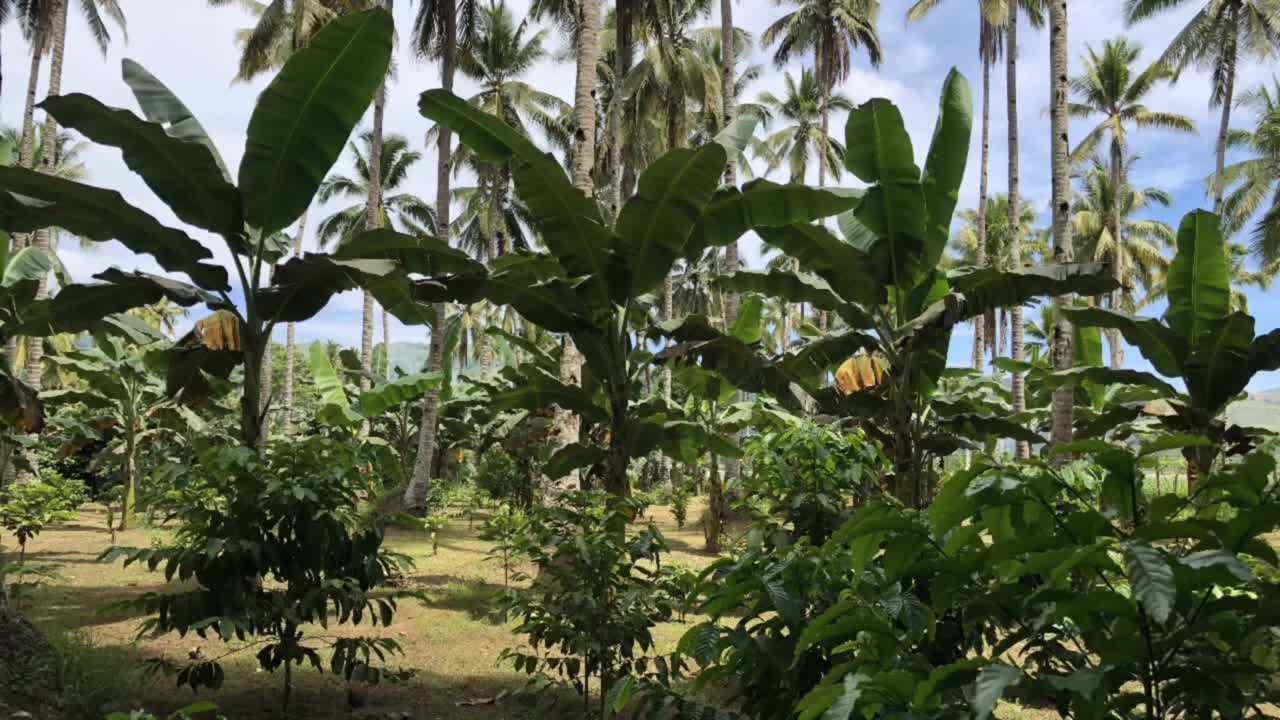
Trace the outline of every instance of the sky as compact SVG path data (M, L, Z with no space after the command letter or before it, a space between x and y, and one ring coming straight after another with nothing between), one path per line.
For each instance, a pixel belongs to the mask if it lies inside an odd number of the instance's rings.
M236 5L210 9L202 0L132 0L122 4L128 16L127 34L112 26L113 41L104 58L79 15L71 14L62 92L85 92L110 105L138 110L120 75L121 59L133 58L165 82L192 110L211 135L234 174L243 147L246 127L256 98L269 79L234 83L238 54L235 32L251 24L249 14ZM969 162L959 207L975 207L978 196L980 77L974 0L947 0L925 20L908 26L904 20L909 0L883 0L879 28L885 60L880 68L870 67L864 54L856 55L852 75L840 89L857 104L873 97L888 98L900 107L920 159L924 156L934 123L939 91L948 69L956 66L974 86L975 122ZM1200 134L1191 137L1160 130L1131 131L1132 151L1141 157L1133 170L1137 186L1160 186L1174 195L1173 207L1149 214L1175 226L1185 212L1212 205L1205 192L1205 177L1212 171L1219 110L1208 106L1209 82L1206 73L1190 70L1176 86L1161 85L1150 97L1149 108L1182 113L1196 120ZM1048 103L1048 35L1027 25L1021 24L1018 80L1021 193L1041 211L1041 224L1047 224L1050 181ZM1105 40L1124 34L1143 48L1142 63L1152 62L1200 3L1196 2L1131 28L1124 28L1121 0L1071 0L1069 22L1071 73L1078 73L1086 46L1100 48ZM418 94L439 85L437 65L418 60L403 41L396 51L396 76L388 90L386 130L405 135L424 158L412 171L405 191L434 199L434 147L423 140L429 124L417 111ZM92 146L85 156L89 182L121 191L126 199L166 223L179 225L177 219L124 164L115 149ZM2 28L4 85L0 105L0 125L19 126L30 58L18 29L11 23ZM360 342L360 298L355 292L339 295L322 314L298 326L299 340L332 339L353 346ZM101 243L83 251L67 241L62 255L70 273L80 282L110 266L160 272L148 256L137 257L115 242ZM990 193L1005 192L1008 166L1004 63L992 70ZM553 61L566 41L551 32L549 57L525 78L539 88L572 101L574 66ZM797 74L812 61L802 57L779 69L771 61L772 49L756 46L749 57L765 71L740 99L749 101L762 91L783 92L786 73ZM758 39L764 28L788 10L770 0L736 0L734 21ZM1257 317L1259 334L1280 325L1280 299L1275 292L1248 290L1251 312ZM1270 79L1272 67L1254 62L1244 65L1236 87L1248 89ZM967 326L954 332L950 364L967 365L972 341ZM342 207L340 202L310 208L306 247L315 249L314 229L319 219ZM425 330L392 321L392 342L422 341ZM397 26L405 40L417 2L396 3ZM1280 386L1280 372L1255 377L1251 391ZM760 265L759 242L746 241L743 253L749 266ZM193 232L225 262L227 255L217 238ZM1126 350L1127 366L1151 369L1132 347ZM1070 134L1074 143L1092 126L1088 121L1073 121ZM524 16L529 0L507 0L517 18ZM476 86L460 76L454 91L467 97ZM350 158L344 154L333 171L350 172ZM845 119L834 117L833 134L839 135ZM1155 305L1144 313L1158 315L1164 308ZM704 24L719 25L715 13ZM38 97L46 94L43 76ZM1237 112L1238 127L1247 119ZM188 323L202 314L197 307ZM857 183L846 175L841 184Z

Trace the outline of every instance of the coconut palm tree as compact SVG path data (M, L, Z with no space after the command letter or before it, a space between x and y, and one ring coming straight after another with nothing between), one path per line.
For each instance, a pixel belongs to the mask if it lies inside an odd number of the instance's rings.
M1008 22L1008 5L1006 0L977 0L975 11L978 21L978 52L982 72L981 150L979 176L979 189L977 253L974 264L979 267L986 266L985 216L988 210L986 203L989 196L990 108L991 69L1001 53L1004 39L999 29ZM993 339L984 337L985 323L974 321L974 341L971 361L975 369L981 369L986 346L992 343ZM942 0L917 0L907 11L907 21L911 23L920 21L942 4Z
M369 3L362 0L238 0L205 0L210 7L236 6L247 11L254 19L253 26L236 31L236 41L241 50L235 80L248 81L265 72L277 69L294 53L308 45L315 34L334 18L343 13L363 9Z
M469 98L470 102L526 133L540 129L552 144L568 154L570 148L570 134L561 120L570 110L570 106L558 97L540 90L521 79L539 62L547 58L546 31L532 32L527 22L517 23L504 2L482 9L477 20L476 35L459 56L459 70L479 85L479 91ZM452 169L456 173L468 168L480 178L489 195L491 218L486 225L491 231L489 257L495 257L512 251L512 237L504 232L504 224L498 220L506 214L509 201L511 177L510 168L478 163L469 149L463 147L452 154ZM434 127L428 139L440 130Z
M1174 71L1174 79L1186 68L1193 65L1211 70L1212 83L1210 98L1210 107L1222 107L1216 147L1215 178L1220 179L1212 187L1215 214L1222 215L1225 191L1225 170L1232 105L1235 101L1235 85L1241 60L1251 58L1261 61L1275 57L1280 41L1280 7L1272 0L1125 0L1126 19L1130 25L1168 11L1192 4L1202 6L1178 33L1160 58L1160 62Z
M785 164L789 172L790 181L794 183L804 182L811 157L815 158L823 174L829 171L835 180L840 180L843 166L844 147L839 141L824 137L823 118L829 110L849 111L854 105L843 93L823 93L813 71L804 68L798 81L787 72L785 94L781 99L768 92L759 94L757 104L762 108L767 127L776 120L786 122L785 126L752 144L753 155L767 162L766 174L771 173Z
M375 227L389 227L411 234L426 234L436 228L436 217L433 208L417 196L407 192L395 192L407 184L410 171L422 158L422 154L411 149L407 137L391 133L384 138L379 174L384 180L384 188L392 193L384 199L381 216L376 219ZM336 199L362 199L368 197L370 180L373 174L369 166L370 149L374 140L374 132L367 130L361 133L359 142L352 142L349 146L355 172L354 176L332 175L323 182L316 198L323 204ZM321 220L317 227L317 237L320 248L327 250L339 245L369 228L365 203L361 202L338 210Z
M1253 217L1261 210L1250 236L1251 249L1261 263L1270 266L1280 262L1280 81L1273 76L1271 86L1262 85L1242 96L1239 105L1253 111L1255 127L1252 131L1236 130L1230 133L1228 140L1231 147L1248 152L1249 156L1223 169L1220 184L1230 192L1223 204L1223 228L1230 236L1241 232ZM1219 175L1209 178L1210 188L1219 184Z
M458 44L466 45L474 36L476 9L476 0L420 0L412 31L412 45L418 58L433 58L439 61L441 88L453 91L457 62ZM405 507L417 511L425 510L435 460L440 398L438 389L430 389L424 396L414 469L404 496ZM437 150L436 181L436 226L441 229L450 227L451 176L453 143L452 132L442 127L436 135ZM442 369L445 346L444 327L447 310L445 303L433 303L433 311L439 322L431 329L426 370L436 372Z
M718 107L722 105L720 68L705 54L708 44L719 38L719 28L695 26L706 15L707 4L699 0L657 0L643 9L646 14L643 24L646 42L641 56L624 81L623 91L631 107L646 117L647 121L660 123L657 128L664 140L662 147L668 149L687 145L695 120L689 109L700 107Z
M42 37L47 37L50 56L50 70L47 96L60 95L66 45L66 31L69 0L42 0L38 15L43 16L45 6L49 8L48 25L39 19L35 27L48 29L48 34L38 33ZM110 37L102 16L104 12L123 29L126 22L117 0L79 0L79 6L90 28L91 34L104 53ZM43 348L41 343L32 343L26 358L26 381L36 390L40 390L43 373ZM53 172L57 162L56 151L58 143L42 143L41 168L46 172ZM54 232L51 228L35 232L32 245L47 253L51 252ZM57 137L57 124L52 115L45 114L44 137ZM48 297L48 277L39 280L36 298L41 299ZM34 44L32 70L38 74L38 55L45 46L44 41ZM28 143L24 137L24 151Z
M776 65L782 67L798 54L813 51L814 72L822 97L822 143L827 145L830 135L830 97L836 84L847 80L852 70L854 50L864 48L872 66L878 67L882 60L882 51L876 26L880 7L880 0L796 0L797 7L770 25L761 37L764 45L777 45L773 58ZM824 164L818 164L818 186L825 186L826 170Z
M1070 194L1069 95L1067 46L1069 25L1066 0L1051 0L1049 5L1050 45L1049 49L1051 150L1051 197L1053 252L1055 262L1071 262L1074 256L1070 220ZM1070 294L1055 298L1056 309L1052 353L1052 365L1055 370L1068 370L1074 363L1073 332L1065 310L1074 303ZM1067 385L1054 391L1051 414L1050 446L1058 446L1072 442L1074 415L1074 389Z
M1158 289L1171 260L1164 253L1176 243L1176 231L1164 221L1136 217L1153 207L1170 207L1173 196L1159 188L1133 188L1127 181L1117 189L1109 165L1100 157L1095 157L1091 167L1082 179L1080 190L1076 196L1072 219L1073 233L1079 246L1079 255L1095 261L1111 261L1120 265L1115 275L1120 280L1121 289L1111 297L1114 309L1132 313L1146 301L1135 293L1140 287L1147 297ZM1117 216L1120 220L1120 233L1113 232ZM1132 167L1136 158L1128 158L1127 166ZM1116 353L1113 348L1113 366Z
M1166 66L1156 63L1139 72L1134 68L1142 49L1123 37L1105 42L1101 53L1087 46L1082 75L1070 78L1069 85L1073 100L1069 107L1070 115L1079 118L1101 118L1072 152L1072 160L1079 163L1092 155L1106 136L1110 141L1109 157L1112 188L1123 188L1127 183L1124 162L1127 155L1127 132L1130 125L1139 128L1161 128L1188 134L1197 132L1194 121L1180 114L1149 109L1144 102L1160 82L1170 78L1171 74ZM1120 282L1126 261L1122 255L1127 245L1121 242L1112 246L1117 255L1110 257L1113 276ZM1123 350L1118 329L1110 332L1112 368L1123 365ZM1121 204L1112 204L1111 234L1118 237L1122 232ZM1112 305L1119 308L1122 289L1113 291Z

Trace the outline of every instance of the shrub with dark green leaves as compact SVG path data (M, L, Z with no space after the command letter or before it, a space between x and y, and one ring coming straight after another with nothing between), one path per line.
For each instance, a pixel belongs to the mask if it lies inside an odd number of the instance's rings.
M655 577L667 548L661 533L651 524L633 535L626 532L627 518L636 512L630 500L585 492L566 495L558 506L536 510L530 516L532 538L527 550L537 573L531 587L506 590L506 611L520 620L515 632L524 636L525 645L504 650L499 660L511 663L517 671L529 674L532 689L568 684L582 696L584 707L589 709L593 682L600 689L601 710L613 684L633 675L669 677L670 669L665 658L654 654L653 626L670 618L673 611L664 594L655 591Z
M678 529L683 529L687 521L690 502L690 492L687 483L683 482L678 482L670 494L672 512Z
M494 447L485 452L481 457L475 472L475 484L492 499L501 502L515 502L526 505L530 503L534 494L534 476L530 469L516 459L514 455L501 448Z
M753 471L744 478L743 488L748 504L759 513L767 525L773 518L790 526L797 537L806 537L818 545L838 527L851 507L858 505L879 489L882 465L878 449L859 432L849 433L837 428L811 423L803 423L782 431L766 433L751 443L747 452L747 462Z
M530 527L530 520L524 511L504 502L484 523L479 536L482 539L492 543L485 559L500 564L503 570L505 588L509 588L512 579L519 581L526 579L526 575L518 570L521 561L527 558Z
M384 549L382 524L360 523L359 494L366 486L352 445L318 436L270 445L259 452L241 448L219 448L204 452L194 470L225 502L189 507L179 516L181 524L172 544L152 549L114 548L103 555L107 559L124 556L125 564L144 563L153 571L163 570L166 580L194 581L194 587L174 592L149 592L127 603L150 616L140 629L141 634L193 632L202 637L212 633L225 641L240 640L243 652L253 648L263 671L284 670L284 706L288 706L294 667L305 662L322 669L321 650L328 649L330 670L350 680L372 682L396 676L374 664L400 649L393 639L367 637L310 638L307 625L391 623L396 609L396 596L374 590L400 571L405 558ZM225 678L218 659L203 659L176 670L179 685L219 688Z
M0 527L15 536L20 548L19 563L25 560L26 545L30 539L38 535L48 527L74 518L71 502L75 499L69 496L66 489L41 482L31 483L14 483L0 492Z

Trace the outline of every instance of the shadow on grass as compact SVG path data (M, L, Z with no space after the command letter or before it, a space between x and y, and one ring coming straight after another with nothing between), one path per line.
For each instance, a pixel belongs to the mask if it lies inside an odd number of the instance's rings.
M143 613L139 609L117 607L121 603L147 592L173 591L175 587L167 584L127 585L92 587L60 585L55 582L35 590L27 600L26 615L38 624L55 624L59 627L73 630L114 623L142 617Z
M459 578L447 576L420 576L410 579L423 594L424 603L431 608L463 612L471 619L493 625L505 624L506 619L499 607L499 593L504 589L502 585L487 582L477 578Z

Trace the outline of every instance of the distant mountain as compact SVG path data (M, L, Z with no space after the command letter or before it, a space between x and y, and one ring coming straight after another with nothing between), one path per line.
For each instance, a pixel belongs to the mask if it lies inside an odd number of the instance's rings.
M1239 401L1229 406L1227 410L1227 418L1230 423L1263 428L1280 431L1280 388L1259 392L1251 392L1246 400Z

